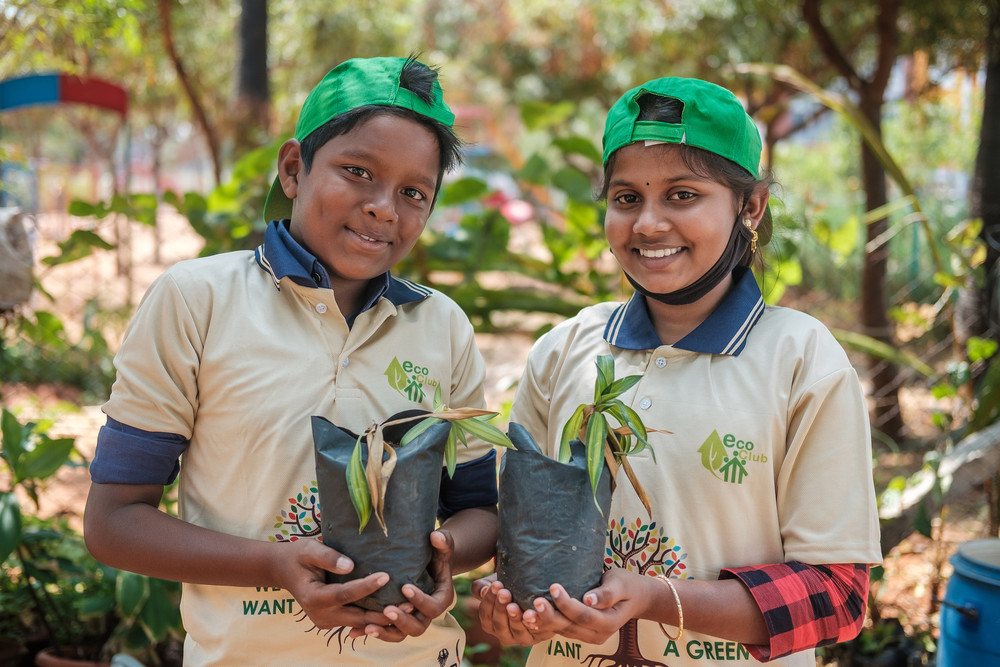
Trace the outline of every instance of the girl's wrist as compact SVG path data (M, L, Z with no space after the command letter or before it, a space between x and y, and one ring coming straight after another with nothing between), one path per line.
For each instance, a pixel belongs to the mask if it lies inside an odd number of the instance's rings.
M670 625L676 627L679 622L679 606L673 592L676 588L672 588L658 576L643 575L644 594L645 608L639 617L659 623ZM674 583L675 579L669 582Z

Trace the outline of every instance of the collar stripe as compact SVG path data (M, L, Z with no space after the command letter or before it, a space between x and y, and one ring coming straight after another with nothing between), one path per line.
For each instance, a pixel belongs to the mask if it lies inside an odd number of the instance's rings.
M613 345L617 345L618 336L625 321L625 314L632 300L616 308L607 326L605 337L607 341Z
M722 353L733 355L739 354L745 345L750 330L763 314L764 308L764 300L760 296L742 325L728 345L723 349Z
M265 243L262 242L255 250L255 257L259 266L269 274L277 290L280 291L279 281L272 267L265 254Z
M415 294L419 298L425 298L431 295L431 290L426 287L402 278L393 277L396 283L403 287L407 288Z
M737 268L733 273L734 285L713 312L691 332L672 345L676 348L698 353L733 355L740 355L746 344L750 331L765 312L765 304L753 273L745 268ZM636 350L653 350L663 345L651 321L646 299L636 291L627 302L618 306L611 315L604 329L604 339L618 348Z

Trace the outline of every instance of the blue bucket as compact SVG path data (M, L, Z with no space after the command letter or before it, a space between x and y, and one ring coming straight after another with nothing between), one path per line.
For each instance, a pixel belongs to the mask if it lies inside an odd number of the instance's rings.
M950 559L954 572L948 583L940 614L940 631L937 660L938 667L983 667L1000 665L1000 539L983 539L968 542L960 546L955 555Z

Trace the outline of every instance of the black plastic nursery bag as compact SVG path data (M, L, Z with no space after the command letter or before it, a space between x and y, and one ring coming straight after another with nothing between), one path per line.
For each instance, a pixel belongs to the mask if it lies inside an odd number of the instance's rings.
M605 464L597 489L597 500L602 510L595 506L582 442L571 442L572 460L565 464L543 454L530 433L519 424L510 423L508 435L517 450L505 450L499 474L499 528L496 569L498 578L512 594L513 600L523 609L529 609L535 597L543 596L551 600L548 590L552 583L561 583L570 596L580 600L584 593L598 586L602 578L607 519L611 498L611 474Z
M434 579L427 569L434 552L428 537L435 528L444 449L450 427L448 423L435 424L403 447L396 448L397 464L388 482L383 516L389 535L384 534L374 515L360 534L358 517L348 492L346 472L357 438L322 417L312 416L312 425L316 457L317 480L323 543L348 556L354 563L354 569L347 575L327 574L328 583L341 583L363 577L376 572L387 572L391 580L373 594L355 603L367 609L380 611L387 605L407 601L400 590L403 584L412 583L428 594L434 591ZM362 439L362 465L367 464L367 450Z

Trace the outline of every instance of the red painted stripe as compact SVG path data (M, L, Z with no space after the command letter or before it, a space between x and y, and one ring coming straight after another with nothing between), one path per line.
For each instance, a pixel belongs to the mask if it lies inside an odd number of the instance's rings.
M64 102L73 102L91 105L115 111L123 116L127 115L127 92L121 87L98 78L83 78L63 74L59 76L59 101Z

